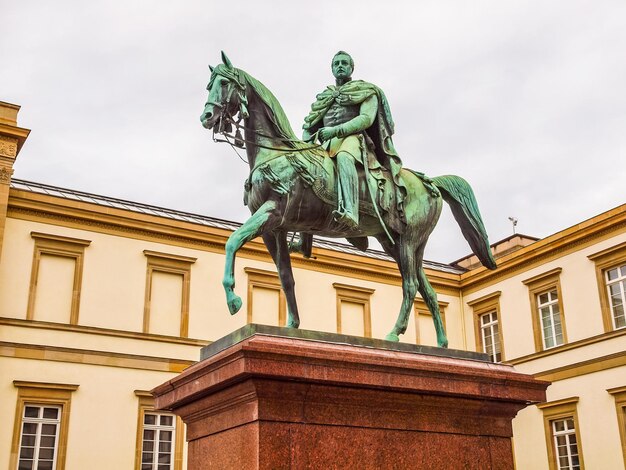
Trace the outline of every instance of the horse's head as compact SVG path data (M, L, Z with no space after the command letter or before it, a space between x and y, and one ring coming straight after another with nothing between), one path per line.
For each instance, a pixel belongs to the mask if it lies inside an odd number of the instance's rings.
M216 132L221 132L230 128L230 122L235 114L240 113L241 117L246 118L248 114L246 106L247 102L245 81L240 70L234 68L227 56L222 51L222 57L223 63L213 67L209 66L211 70L211 76L207 89L209 92L207 101L203 112L200 118L203 126L208 129L215 129Z

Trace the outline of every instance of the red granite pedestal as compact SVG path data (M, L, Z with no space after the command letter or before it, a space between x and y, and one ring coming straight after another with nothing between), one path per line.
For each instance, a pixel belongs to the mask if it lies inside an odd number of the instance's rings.
M264 334L257 331L194 365L172 380L153 390L157 408L173 411L187 423L188 469L294 469L317 468L366 469L513 469L511 421L519 410L532 403L544 401L547 383L514 371L512 367L480 360L431 355L437 348L428 348L427 354Z

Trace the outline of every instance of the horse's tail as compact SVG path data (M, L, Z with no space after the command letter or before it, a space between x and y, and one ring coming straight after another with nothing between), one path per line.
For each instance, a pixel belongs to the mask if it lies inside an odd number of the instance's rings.
M432 183L441 191L443 198L450 206L453 214L462 231L463 236L468 242L473 252L479 259L484 266L490 269L496 269L496 263L492 255L488 238L473 191L468 183L463 178L452 175L446 175L432 178Z

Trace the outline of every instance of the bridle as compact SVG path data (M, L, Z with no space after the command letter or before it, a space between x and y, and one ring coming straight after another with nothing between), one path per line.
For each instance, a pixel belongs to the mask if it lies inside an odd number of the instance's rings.
M206 102L220 109L220 115L219 120L213 127L213 141L219 143L228 143L231 147L245 149L245 144L255 145L260 148L277 151L288 152L298 152L314 150L322 147L323 143L312 145L308 147L298 148L281 148L264 145L244 138L241 131L254 134L256 136L279 141L285 144L301 143L301 139L296 139L272 136L267 135L255 129L239 124L244 119L250 116L247 107L248 100L245 91L245 86L242 79L237 75L234 80L229 77L221 76L227 80L229 86L225 101L226 104L210 100ZM228 109L235 89L232 85L234 85L238 88L239 102L238 118L236 122ZM316 131L311 138L312 143L317 137ZM233 126L236 130L234 135L229 133ZM221 134L224 138L218 138L215 134ZM243 160L239 154L237 155ZM217 131L214 129L218 127Z

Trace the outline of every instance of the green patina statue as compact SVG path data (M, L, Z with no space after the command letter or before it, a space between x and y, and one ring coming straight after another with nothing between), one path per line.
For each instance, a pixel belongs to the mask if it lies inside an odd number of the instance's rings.
M304 141L296 137L279 102L263 84L242 70L235 68L223 52L221 64L211 69L208 99L201 117L202 126L224 136L228 143L245 147L250 169L245 188L244 200L253 215L231 235L226 245L226 262L223 283L230 312L234 315L242 306L241 298L234 292L234 264L237 251L249 240L261 235L276 265L288 305L287 327L297 328L300 323L289 251L288 232L299 232L301 241L298 247L305 255L310 255L313 234L344 239L365 250L368 236L374 236L397 263L402 277L403 297L397 321L386 339L396 341L406 330L415 295L419 292L432 314L439 346L447 347L448 342L441 319L436 294L425 275L422 264L425 244L439 217L444 199L451 207L452 211L473 251L485 266L492 269L496 267L474 195L468 183L458 176L426 177L422 174L402 167L392 142L393 122L385 95L378 87L363 81L351 80L354 65L351 57L345 52L338 52L332 60L332 69L337 83L320 93L304 123ZM235 126L236 136L229 135Z
M360 80L353 81L354 62L351 56L343 51L339 51L333 58L331 66L336 80L336 86L330 86L318 95L309 115L305 119L303 139L310 142L316 132L320 142L325 142L325 147L330 157L335 157L339 176L339 205L335 213L335 219L346 224L348 228L356 228L359 222L358 175L356 161L362 166L367 160L367 146L376 158L365 167L369 170L378 169L380 165L391 171L394 184L398 188L397 199L399 213L402 215L402 204L406 190L399 176L402 164L394 148L391 138L394 126L389 107L383 91L374 85ZM372 126L376 122L379 126Z

